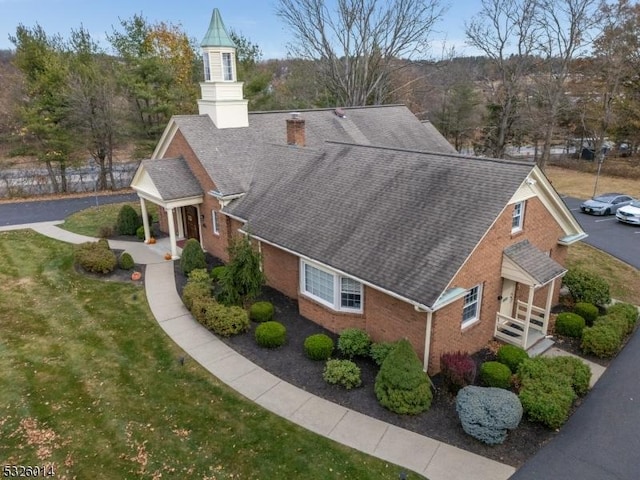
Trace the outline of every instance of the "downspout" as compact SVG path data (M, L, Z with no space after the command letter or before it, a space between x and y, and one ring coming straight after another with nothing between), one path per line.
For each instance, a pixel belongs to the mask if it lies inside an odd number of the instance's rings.
M427 372L429 364L430 348L431 340L432 320L433 310L428 310L422 309L418 306L414 306L415 311L421 313L425 313L426 311L427 317L425 336L424 354L423 365L423 371Z

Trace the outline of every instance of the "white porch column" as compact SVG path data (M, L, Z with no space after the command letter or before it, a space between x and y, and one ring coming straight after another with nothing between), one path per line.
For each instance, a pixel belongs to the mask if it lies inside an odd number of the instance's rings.
M148 219L148 215L146 207L146 203L144 198L140 197L140 199L141 213L143 222L145 237L145 243L149 243L150 238L151 236L150 232L150 228Z
M555 287L556 279L554 278L548 286L547 299L546 301L545 312L543 323L543 334L547 336L548 330L548 325L553 298Z
M165 210L167 211L168 223L170 239L171 251L172 259L178 259L177 251L176 234L175 229L174 212L174 208L169 208Z
M182 239L186 237L184 230L184 222L183 218L184 216L183 207L178 207L176 210L176 217L178 225L177 224L178 229L177 232L177 237Z
M532 309L534 298L535 289L533 285L529 285L529 290L528 301L527 305L525 321L523 337L523 347L526 351L527 348L528 336L530 324Z

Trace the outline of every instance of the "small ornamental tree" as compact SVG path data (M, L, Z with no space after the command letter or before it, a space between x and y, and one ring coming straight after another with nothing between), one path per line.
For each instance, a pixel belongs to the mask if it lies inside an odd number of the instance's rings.
M136 235L136 232L141 223L140 219L137 213L133 207L125 203L121 208L118 215L117 222L117 230L119 234L124 235Z
M198 241L194 239L188 239L184 246L180 260L180 265L182 270L185 275L189 275L194 269L206 269L207 265L205 255Z
M261 269L261 257L259 253L254 250L251 244L250 236L246 236L233 242L229 248L230 260L226 267L219 277L220 286L221 290L219 296L219 300L226 305L241 305L246 304L259 295L266 280L264 274Z

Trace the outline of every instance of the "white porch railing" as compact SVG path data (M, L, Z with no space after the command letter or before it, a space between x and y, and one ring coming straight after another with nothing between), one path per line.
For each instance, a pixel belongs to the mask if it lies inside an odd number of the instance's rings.
M546 331L545 309L531 305L531 318L530 328L543 332ZM516 316L519 320L526 321L527 303L517 300Z
M494 336L499 339L506 342L517 346L524 347L524 335L525 321L505 315L497 313L496 323L495 327Z

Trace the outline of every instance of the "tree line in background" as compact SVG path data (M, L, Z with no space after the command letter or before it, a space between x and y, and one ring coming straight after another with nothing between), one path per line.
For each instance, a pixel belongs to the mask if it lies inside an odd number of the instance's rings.
M640 140L640 6L627 0L607 4L598 0L482 0L480 12L465 26L467 42L484 55L460 59L453 50L438 61L422 59L433 30L444 11L439 0L398 0L390 3L377 0L338 0L333 11L321 0L279 0L276 12L291 31L290 58L262 60L261 48L242 34L230 32L237 48L238 72L250 110L280 110L393 103L405 103L419 118L431 120L458 150L502 158L508 146L535 145L535 160L544 169L553 145L577 138L580 149L587 140L596 156L608 138L634 151ZM48 34L40 27L19 26L10 38L16 49L0 53L0 72L5 80L0 97L0 137L9 155L34 157L44 164L56 192L67 192L66 169L90 157L99 171L97 189L113 188L114 151L135 145L134 158L148 157L172 114L195 114L203 74L199 47L179 26L163 22L152 24L137 14L107 34L110 50L98 44L82 26L65 38Z

